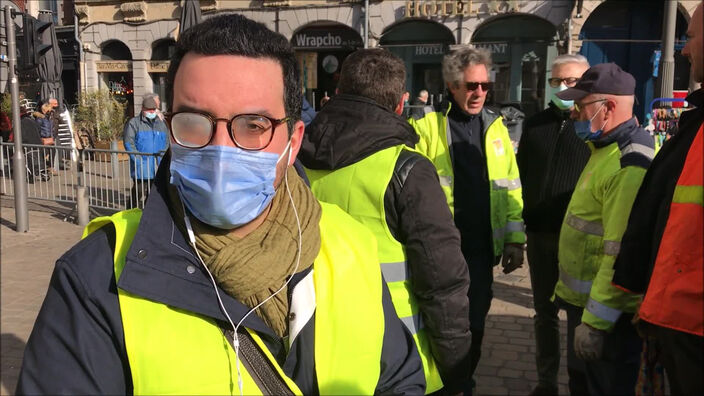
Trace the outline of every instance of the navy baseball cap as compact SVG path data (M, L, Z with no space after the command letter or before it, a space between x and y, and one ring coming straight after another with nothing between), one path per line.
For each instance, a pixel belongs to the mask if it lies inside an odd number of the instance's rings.
M564 100L578 100L583 98L590 94L633 95L635 91L635 79L631 74L622 70L619 66L614 63L598 64L588 69L574 86L556 94L557 97Z

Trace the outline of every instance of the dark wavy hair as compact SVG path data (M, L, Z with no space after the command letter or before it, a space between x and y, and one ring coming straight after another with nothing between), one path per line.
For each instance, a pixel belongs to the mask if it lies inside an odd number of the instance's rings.
M405 65L401 59L387 50L379 48L361 49L354 52L345 59L342 65L338 87L340 93L362 96L371 99L388 110L393 112L405 92L406 74Z
M284 103L286 114L290 119L288 126L290 135L294 123L300 119L302 102L298 65L290 44L283 35L269 30L265 25L251 20L239 14L223 14L205 20L181 33L176 44L176 50L171 60L167 75L167 87L168 106L171 111L173 104L173 94L175 77L183 57L190 52L202 55L234 55L255 58L267 58L278 62L282 66L284 85Z

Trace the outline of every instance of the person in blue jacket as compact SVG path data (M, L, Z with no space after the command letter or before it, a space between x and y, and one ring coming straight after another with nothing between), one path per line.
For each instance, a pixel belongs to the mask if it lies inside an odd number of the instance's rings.
M129 120L124 128L123 139L126 150L130 153L130 175L133 181L130 200L127 204L127 208L144 207L139 203L144 201L150 189L152 179L154 179L158 165L161 159L161 155L151 155L165 152L168 147L168 130L166 124L158 117L157 104L153 94L148 94L143 97L141 113Z
M301 118L304 123L305 126L307 126L312 122L316 115L316 112L310 104L306 99L305 96L302 101L302 107Z

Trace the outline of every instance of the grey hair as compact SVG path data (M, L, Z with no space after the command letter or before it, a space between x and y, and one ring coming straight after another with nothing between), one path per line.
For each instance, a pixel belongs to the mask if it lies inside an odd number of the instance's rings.
M144 94L142 99L143 101L147 99L152 98L154 99L159 98L159 94L155 93L148 93Z
M488 73L492 66L491 53L488 49L475 47L464 47L453 51L443 57L442 68L442 72L445 83L455 85L462 81L464 70L471 65L484 65Z
M420 91L418 95L419 97L428 96L429 94L430 93L426 90L424 89Z
M569 63L579 63L584 65L588 68L590 65L586 57L582 55L578 54L564 54L556 57L552 62L551 67L558 65Z

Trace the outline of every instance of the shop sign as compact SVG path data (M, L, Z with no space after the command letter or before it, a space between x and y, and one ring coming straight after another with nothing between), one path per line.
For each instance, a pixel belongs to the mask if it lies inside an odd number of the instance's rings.
M363 43L360 37L354 31L340 30L335 31L325 30L306 30L293 35L292 42L294 48L307 48L311 49L320 48L355 48L362 47Z
M411 0L407 0L405 8L405 17L434 17L457 16L472 16L476 15L481 11L491 13L516 12L520 9L521 2L514 0Z
M427 44L425 45L416 45L414 52L415 56L422 56L443 55L444 53L444 48L443 44Z
M128 72L132 70L131 61L125 60L118 60L116 61L96 61L96 69L98 73L105 72Z
M502 54L506 54L508 46L508 43L477 43L474 45L478 48L484 48L489 50L492 54L493 55Z
M169 68L170 61L166 60L160 60L158 61L148 61L147 64L147 71L150 73L166 73L168 70L168 66Z

